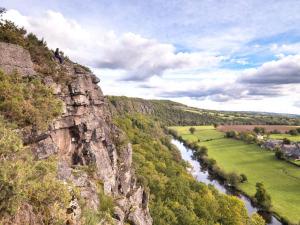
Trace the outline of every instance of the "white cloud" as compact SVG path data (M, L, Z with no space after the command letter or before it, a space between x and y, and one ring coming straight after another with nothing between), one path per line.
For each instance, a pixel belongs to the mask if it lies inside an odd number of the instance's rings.
M24 16L15 10L9 10L4 18L14 21L17 25L23 26L30 32L32 32L45 39L50 47L54 48L58 47L73 59L93 67L102 68L117 69L126 71L125 80L145 80L153 76L162 76L166 70L187 69L191 68L195 69L216 66L223 58L218 56L200 52L194 52L190 53L184 52L177 52L174 46L170 44L161 43L156 40L145 38L133 33L125 33L119 36L112 31L104 31L100 28L92 32L85 29L78 23L74 20L66 18L60 13L52 11L46 11L42 17L38 18L28 17Z
M272 52L279 55L286 54L300 54L300 43L295 43L291 44L272 44L270 48Z
M221 83L215 82L205 86L206 82L193 86L186 87L182 86L176 90L165 90L160 93L162 97L177 98L188 97L202 100L207 99L218 102L222 102L240 99L253 99L260 100L266 98L285 96L291 96L299 93L300 83L300 55L295 55L293 56L287 56L278 60L265 63L258 68L248 69L241 71L239 76L235 76L235 80L225 80Z

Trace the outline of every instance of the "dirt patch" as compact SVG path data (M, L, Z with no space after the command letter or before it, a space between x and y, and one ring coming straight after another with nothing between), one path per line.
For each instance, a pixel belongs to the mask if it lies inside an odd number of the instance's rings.
M238 132L247 131L254 131L252 130L256 127L261 127L265 128L266 131L269 132L277 130L278 131L281 133L285 133L290 130L292 129L299 128L299 126L295 126L279 125L221 125L217 127L217 130L224 132L230 131L234 131L233 130Z

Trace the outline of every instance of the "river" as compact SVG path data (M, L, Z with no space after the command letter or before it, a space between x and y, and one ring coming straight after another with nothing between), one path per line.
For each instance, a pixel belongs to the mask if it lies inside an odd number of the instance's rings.
M192 159L192 150L184 146L180 141L173 139L172 140L172 144L174 144L179 150L182 156L183 160L188 161L192 167L189 172L199 181L204 183L213 185L216 189L223 193L237 196L238 197L243 201L248 211L249 215L250 215L255 212L257 212L266 220L267 224L272 225L282 225L282 223L275 218L275 217L270 214L268 214L262 213L257 210L259 209L255 207L247 197L221 184L218 180L211 178L208 172L208 171L203 169L198 161Z

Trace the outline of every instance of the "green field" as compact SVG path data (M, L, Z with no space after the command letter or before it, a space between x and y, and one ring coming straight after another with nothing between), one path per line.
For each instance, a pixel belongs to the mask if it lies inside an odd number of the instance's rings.
M273 211L295 223L300 222L300 168L286 162L275 159L273 152L263 150L254 144L246 144L241 141L225 138L223 133L216 130L211 126L195 126L196 131L193 135L188 132L189 127L170 127L176 131L186 140L196 141L200 139L200 145L204 145L208 147L208 154L210 158L214 158L219 166L228 172L244 173L248 177L248 181L238 187L249 195L253 196L255 192L255 186L256 182L263 182L267 190L272 197ZM208 139L214 139L210 141L203 141Z
M282 139L287 138L292 141L296 142L300 142L300 135L295 135L295 136L288 134L271 134L270 137L272 139Z

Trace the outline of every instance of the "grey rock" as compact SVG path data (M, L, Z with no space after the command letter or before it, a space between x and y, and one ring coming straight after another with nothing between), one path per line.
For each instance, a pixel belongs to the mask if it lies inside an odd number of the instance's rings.
M92 77L92 81L95 85L96 84L100 82L100 80L96 75L92 74L91 77Z
M52 155L56 154L58 150L58 148L51 138L52 137L49 137L41 141L39 141L34 149L36 155L38 159L43 159L47 158Z
M36 74L33 63L32 63L30 55L28 51L17 45L0 42L0 67L4 72L9 74L15 71L19 73L23 76L31 76Z

